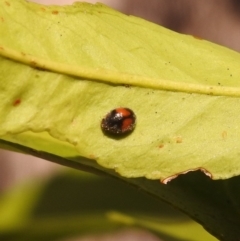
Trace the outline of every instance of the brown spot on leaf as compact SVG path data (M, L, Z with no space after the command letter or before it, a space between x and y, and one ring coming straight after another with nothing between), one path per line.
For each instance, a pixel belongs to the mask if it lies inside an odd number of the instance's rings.
M37 65L36 61L32 60L30 63L31 65L35 67L36 65L37 67Z
M0 17L1 21L4 22L4 18L2 17Z
M31 60L33 61L30 61L31 66L36 69L44 71L45 70L45 66L43 65L38 64L35 60Z
M202 167L197 167L199 168L189 169L185 171L181 172L180 172L171 176L168 177L160 181L164 184L166 184L176 178L180 175L187 174L189 172L196 171L200 170L201 171L207 176L211 178L212 178L212 174L209 171Z
M92 154L90 154L89 157L89 159L96 159L96 156Z
M56 14L60 13L56 10L53 10L55 11L52 11L52 14L58 15Z
M0 46L0 50L4 50L4 48Z
M179 136L175 138L176 143L182 143L183 141L182 137L180 136Z
M227 139L227 131L223 131L222 134L222 139L225 140Z
M6 1L5 0L5 4L8 6L10 6L10 3Z
M160 149L164 147L164 144L162 143L158 146Z
M21 99L17 99L13 102L13 106L17 106L20 105L21 101Z

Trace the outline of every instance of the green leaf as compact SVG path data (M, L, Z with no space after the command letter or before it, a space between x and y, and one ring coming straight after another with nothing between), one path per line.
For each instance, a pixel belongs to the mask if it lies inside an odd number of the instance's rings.
M1 19L0 31L1 75L1 125L0 132L1 136L29 131L38 132L48 131L54 138L68 142L77 150L80 156L96 160L100 165L114 170L126 177L146 177L152 179L160 179L166 182L180 173L200 169L214 179L227 178L239 174L240 166L238 159L239 149L236 145L239 138L238 109L240 91L238 77L240 73L238 66L240 62L240 54L203 40L198 40L190 36L178 34L137 18L126 16L99 4L93 5L79 3L72 6L62 7L47 7L22 1L7 1L1 1L0 13ZM137 128L131 135L123 139L114 139L103 135L100 128L101 120L107 112L119 106L131 107L137 115ZM132 85L127 87L118 83ZM44 72L38 68L49 70ZM68 74L76 76L71 78Z
M239 70L240 54L203 40L176 33L132 16L126 16L99 4L93 5L79 3L68 7L47 7L22 1L11 0L5 1L0 0L0 127L1 147L25 152L67 165L82 168L87 168L114 175L120 174L122 179L155 195L183 210L222 240L235 240L240 237L239 228L238 196L229 195L225 185L228 181L211 181L197 173L181 176L167 185L159 184L159 179L165 183L182 173L199 169L214 179L226 179L240 174L239 153L240 149L238 145L240 130L238 120L240 116L238 109L240 98ZM100 127L101 120L109 111L120 106L129 107L137 114L137 123L135 131L125 138L111 138L103 134ZM126 179L130 177L145 177L154 181L143 178L137 179Z

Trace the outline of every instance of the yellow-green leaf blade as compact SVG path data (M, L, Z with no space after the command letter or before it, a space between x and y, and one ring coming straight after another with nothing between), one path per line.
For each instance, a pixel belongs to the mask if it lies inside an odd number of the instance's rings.
M145 176L152 179L164 179L177 173L199 168L207 169L215 179L228 177L239 174L238 149L236 145L240 134L238 127L238 108L240 99L222 96L213 96L156 90L133 87L128 88L124 86L113 87L107 84L81 80L71 77L34 69L25 65L12 62L3 58L1 58L1 67L9 71L2 71L1 89L6 90L1 92L2 105L1 112L1 136L11 133L18 133L30 130L37 132L47 131L56 138L70 143L76 147L80 155L97 161L102 166L113 169L127 177L136 177ZM133 109L137 116L137 126L135 131L126 138L120 140L108 137L103 134L100 127L101 120L107 112L117 106L127 106ZM20 101L18 105L16 101Z
M227 178L239 174L238 151L237 143L239 138L238 115L239 98L226 96L238 96L239 88L238 76L239 54L208 42L197 40L190 36L180 35L145 21L132 17L128 17L101 5L78 4L66 7L46 7L21 1L1 1L1 53L5 56L26 64L22 64L1 58L1 93L2 102L1 115L1 135L19 133L31 130L35 132L47 131L54 137L76 146L80 156L95 159L102 166L113 169L122 175L128 177L146 177L152 179L168 180L167 178L191 170L201 169L214 178ZM100 128L101 120L107 112L118 106L126 106L131 108L137 113L137 128L128 138L117 140L103 135ZM201 88L208 88L204 93L220 95L213 96L188 92L192 89L185 86L197 85L201 91L191 90L202 93ZM171 84L178 92L165 91L158 85L164 81ZM135 81L133 87L121 86L115 87L106 83L132 83L131 75ZM40 71L31 67L41 67L52 71ZM86 76L80 70L87 71L89 80L84 80ZM47 38L40 38L44 30ZM230 86L236 93L231 92L226 86ZM63 73L77 76L69 77ZM115 76L119 72L119 79ZM75 66L72 71L71 65Z

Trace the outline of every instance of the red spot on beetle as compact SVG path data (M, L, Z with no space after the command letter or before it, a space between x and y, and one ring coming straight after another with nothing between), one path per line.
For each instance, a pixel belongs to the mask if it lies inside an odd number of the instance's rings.
M17 106L21 103L21 99L17 99L13 102L13 106Z
M129 127L129 126L133 125L133 120L130 118L126 118L128 119L124 119L122 123L122 130L124 131L128 129Z
M58 15L56 14L60 13L56 10L53 10L55 11L52 11L52 14Z

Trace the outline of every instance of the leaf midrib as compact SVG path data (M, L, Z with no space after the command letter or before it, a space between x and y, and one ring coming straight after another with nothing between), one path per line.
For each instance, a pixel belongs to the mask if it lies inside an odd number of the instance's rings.
M130 74L120 73L116 71L112 71L99 68L96 69L67 64L44 59L36 56L14 50L5 46L0 46L0 56L8 58L12 60L41 70L45 70L57 73L68 75L99 82L103 82L111 84L122 85L124 84L134 86L156 89L172 91L201 94L219 96L223 96L240 97L240 87L227 87L211 85L195 84L174 81L148 77L138 75L134 75Z

